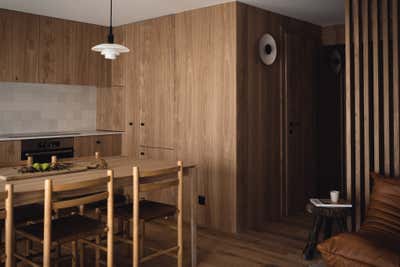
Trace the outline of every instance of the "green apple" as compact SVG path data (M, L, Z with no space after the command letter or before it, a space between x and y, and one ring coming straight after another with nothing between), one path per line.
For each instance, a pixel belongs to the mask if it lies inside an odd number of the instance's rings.
M40 163L34 163L32 166L35 170L40 171L41 170L41 166Z
M47 171L49 169L50 165L49 163L42 163L40 166L41 170L43 171Z

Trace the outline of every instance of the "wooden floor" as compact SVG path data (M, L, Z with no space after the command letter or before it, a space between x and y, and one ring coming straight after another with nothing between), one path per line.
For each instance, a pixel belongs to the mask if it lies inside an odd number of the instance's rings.
M267 223L261 232L250 231L236 235L225 234L200 228L198 234L198 267L209 267L213 266L224 267L283 266L287 267L294 266L309 266L320 261L319 259L310 262L302 259L302 250L305 244L311 224L311 218L304 216L299 216L286 219L278 223ZM147 225L146 232L147 237L146 246L157 248L158 247L168 246L175 237L174 231L166 231L159 223ZM130 260L131 258L130 247L121 244L117 245L116 254L117 266L131 266ZM147 267L162 266L176 266L176 260L168 257L164 257L148 262L142 265ZM189 262L190 256L187 244L185 251L185 266L190 266ZM87 266L91 266L89 261Z
M281 266L287 267L294 266L309 266L322 261L319 259L312 261L305 261L302 257L302 250L306 242L312 222L310 217L304 215L287 218L280 222L270 223L266 224L261 231L248 231L237 235L227 234L200 228L198 232L198 267L253 267L260 266L264 267ZM156 248L164 248L173 245L176 231L166 229L162 222L157 222L146 225L146 246ZM115 253L116 251L116 266L120 267L131 266L131 247L123 244L116 244ZM166 256L142 264L141 266L147 267L164 266L162 267L176 266L176 260ZM94 257L93 252L87 249L85 253L85 266L94 266L93 261ZM185 240L185 266L190 266L190 259L189 240ZM189 228L186 228L184 235L189 236ZM65 261L65 265L60 263L60 266L72 266Z

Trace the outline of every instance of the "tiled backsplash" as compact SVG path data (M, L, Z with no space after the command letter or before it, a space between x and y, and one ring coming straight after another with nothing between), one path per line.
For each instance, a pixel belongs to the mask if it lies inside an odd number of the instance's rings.
M17 133L23 133L63 131L90 130L96 129L96 87L92 86L80 86L27 83L10 83L0 82L0 134Z

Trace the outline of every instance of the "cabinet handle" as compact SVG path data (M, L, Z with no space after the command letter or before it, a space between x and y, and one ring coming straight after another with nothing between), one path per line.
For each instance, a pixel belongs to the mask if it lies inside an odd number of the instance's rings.
M140 126L144 126L146 125L142 122L141 121Z
M134 124L131 122L129 122L129 125L132 126Z
M144 152L140 152L140 155L145 155L145 153Z
M101 142L102 141L98 140L97 139L96 144L101 144Z

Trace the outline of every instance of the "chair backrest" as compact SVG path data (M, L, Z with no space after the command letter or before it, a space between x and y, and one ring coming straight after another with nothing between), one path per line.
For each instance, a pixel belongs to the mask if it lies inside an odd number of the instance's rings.
M108 239L112 240L113 226L113 170L107 170L107 176L91 180L61 184L54 184L52 179L45 180L44 223L44 233L43 252L44 250L43 260L44 266L50 266L51 240L51 232L52 212L53 210L58 211L58 210L72 207L76 207L87 204L96 202L107 199L107 227L109 233L108 235ZM61 200L53 199L53 195L56 193L73 193L74 191L81 195L74 197L70 197L67 199ZM96 188L95 193L88 195L83 191L88 190L92 190Z
M182 161L178 161L176 167L171 167L155 170L151 170L147 171L145 170L141 170L137 167L133 167L133 172L134 184L138 184L138 188L139 192L146 192L164 189L171 187L179 186L179 182L183 175L183 165ZM142 178L166 178L164 179L160 179L156 181L151 182L142 184L140 184L139 179ZM134 181L136 176L137 181L138 182ZM172 177L175 173L176 177Z

